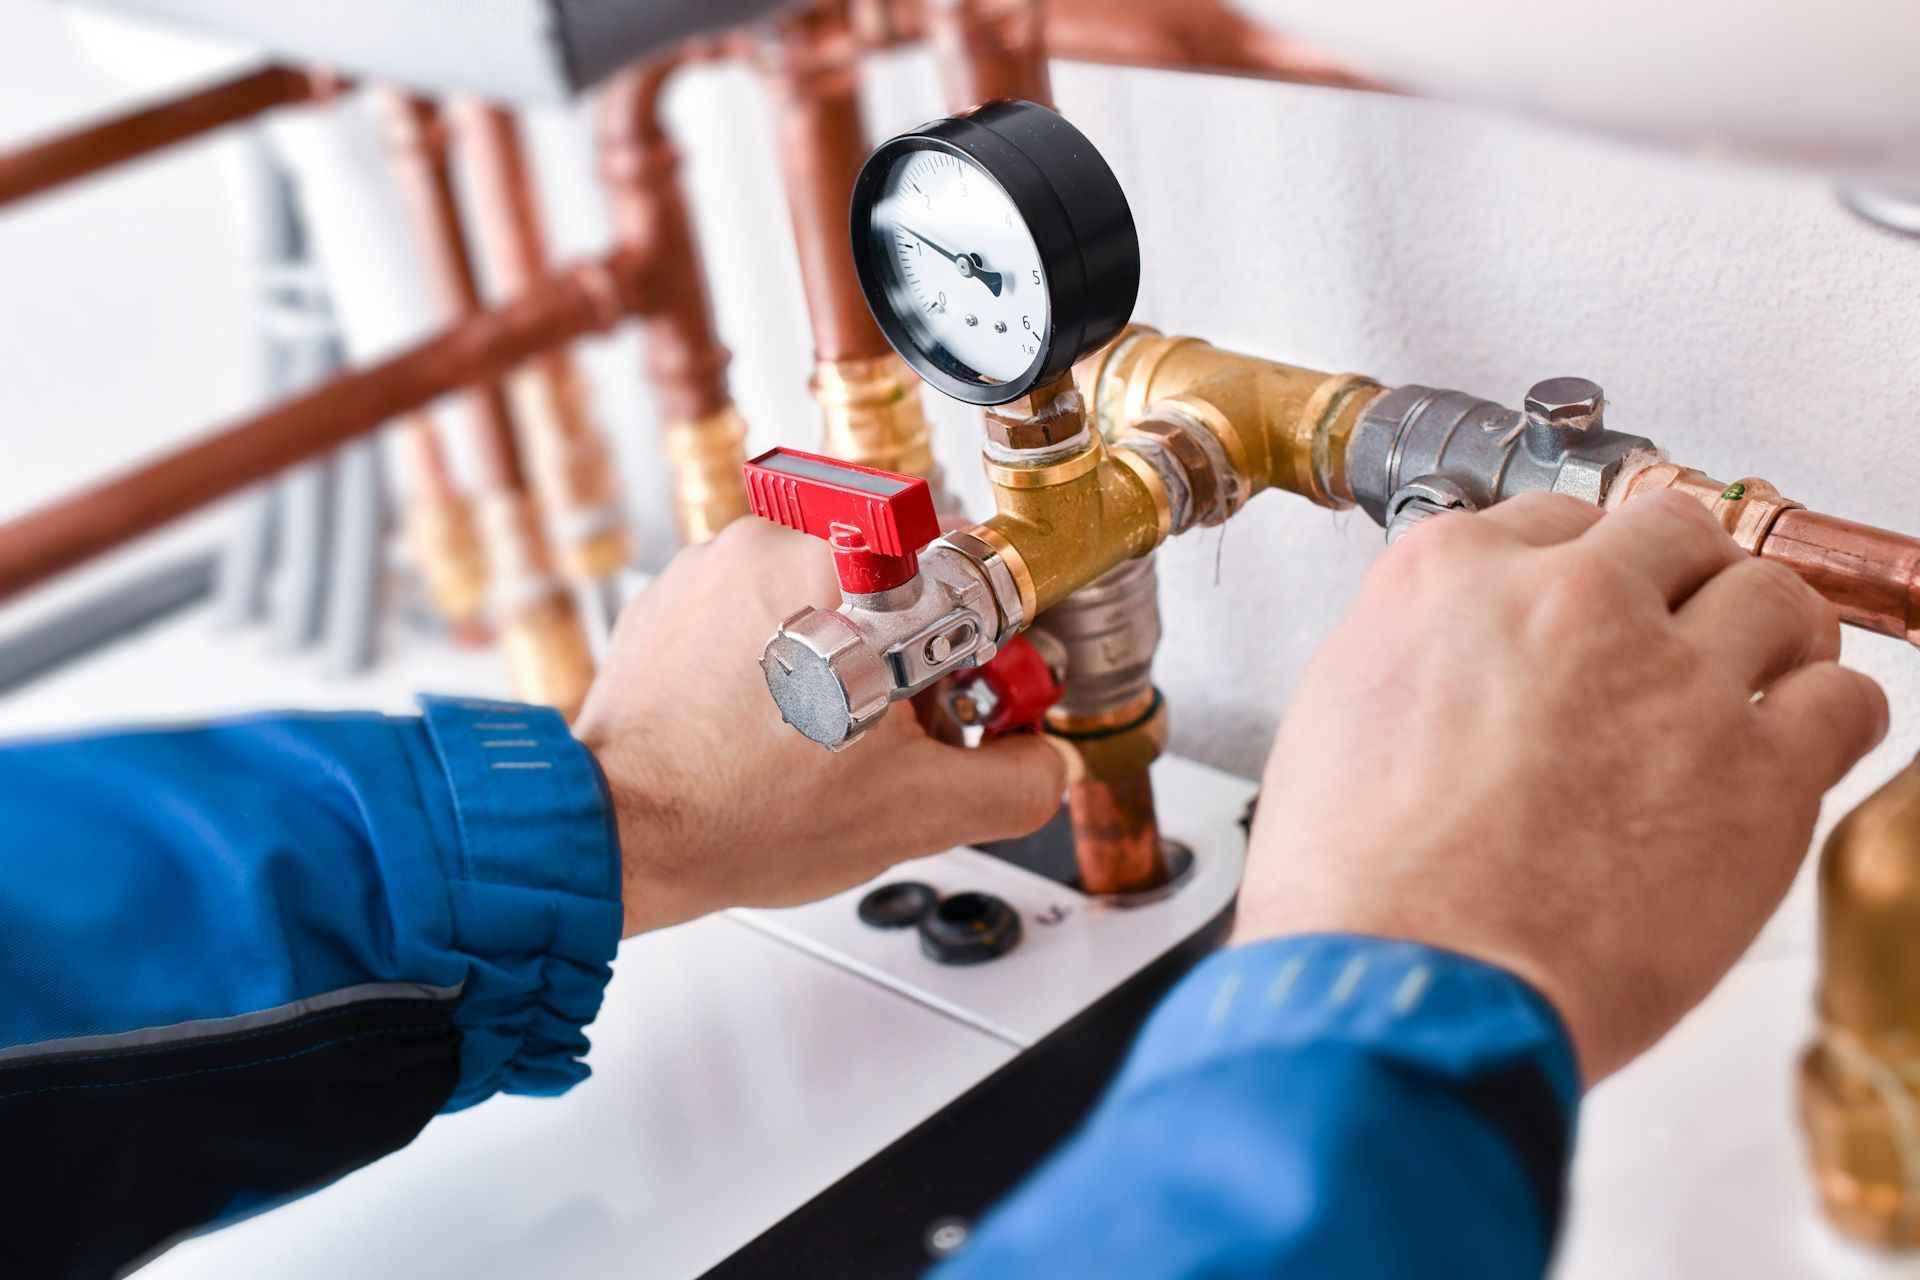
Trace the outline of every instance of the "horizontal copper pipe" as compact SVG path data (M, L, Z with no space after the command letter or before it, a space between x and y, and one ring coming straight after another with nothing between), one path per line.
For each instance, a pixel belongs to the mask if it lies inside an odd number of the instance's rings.
M1207 74L1218 74L1378 91L1393 90L1304 45L1239 14L1222 0L1044 0L1045 45L1054 59ZM929 0L856 0L855 27L865 48L889 48L931 37L941 19L928 13ZM962 5L993 4L999 0L932 0Z
M80 129L0 156L0 207L34 196L285 105L326 99L341 90L344 83L327 74L273 66L255 73L199 90L170 101Z
M1920 646L1920 539L1807 510L1783 511L1772 525L1760 547L1759 556L1791 568L1837 607L1843 622Z
M1157 823L1151 779L1146 769L1117 782L1085 781L1069 788L1068 801L1082 891L1091 894L1120 894L1141 892L1166 885L1172 874Z
M1608 506L1616 506L1637 494L1666 488L1684 493L1706 506L1743 551L1790 567L1836 606L1844 623L1920 645L1920 539L1807 510L1785 497L1768 481L1754 476L1729 484L1700 471L1665 461L1652 463L1631 474L1609 495Z
M464 386L501 377L520 363L589 333L609 330L644 306L644 265L631 255L617 253L602 261L580 265L556 275L519 300L477 316L385 363L347 375L135 471L0 526L0 601L179 517L416 410Z
M1120 7L1107 0L1047 0L1046 39L1051 55L1067 60L1200 73L1223 74L1356 89L1381 90L1386 87L1234 11L1224 0L1137 0Z

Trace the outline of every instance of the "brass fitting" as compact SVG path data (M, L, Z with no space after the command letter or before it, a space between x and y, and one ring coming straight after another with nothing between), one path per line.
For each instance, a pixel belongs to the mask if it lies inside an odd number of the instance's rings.
M592 653L575 599L554 573L533 503L522 494L502 492L484 498L479 510L481 540L491 579L490 607L517 698L554 707L570 718L578 712L595 672Z
M730 402L719 411L698 420L670 423L664 428L661 444L673 470L675 515L684 545L695 545L711 541L727 524L748 514L746 493L741 482L747 426Z
M942 489L920 394L920 383L898 356L891 354L881 357L820 361L810 386L825 418L823 453L859 464L926 478L938 497Z
M1352 505L1353 495L1346 473L1347 443L1364 409L1383 389L1377 381L1358 375L1333 375L1223 350L1196 338L1168 337L1146 327L1133 326L1107 348L1083 361L1074 374L1098 430L1119 442L1142 419L1189 419L1205 428L1222 447L1236 479L1227 510L1213 513L1220 520L1234 513L1253 495L1267 488L1284 489L1336 510Z
M410 558L421 574L429 602L435 613L458 628L476 623L484 616L487 575L471 507L461 495L450 492L435 498L420 498L409 502L404 518L404 539Z
M1171 532L1171 509L1165 484L1152 467L1129 449L1110 449L1098 435L1088 430L1064 457L1043 461L986 461L986 473L995 491L997 515L964 531L995 551L1013 575L1023 618L1032 619L1113 568L1153 550Z
M1800 1079L1802 1112L1819 1193L1828 1216L1848 1235L1885 1247L1908 1248L1920 1245L1920 763L1914 764L1862 804L1838 826L1825 846L1820 871L1819 1037L1803 1058Z
M500 640L515 697L530 703L555 707L570 721L578 714L594 675L593 659L575 600L570 593L558 588L543 596L523 601L497 622Z
M552 530L561 574L573 582L594 583L610 579L631 563L633 549L617 489L617 472L604 435L592 421L586 392L570 359L536 365L510 383L521 440L536 494Z

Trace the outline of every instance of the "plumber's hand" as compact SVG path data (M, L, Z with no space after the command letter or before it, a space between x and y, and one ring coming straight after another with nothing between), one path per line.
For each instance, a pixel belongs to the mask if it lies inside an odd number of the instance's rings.
M1040 738L1015 737L973 751L936 743L920 728L910 707L897 707L860 742L835 756L783 724L757 663L763 646L782 620L805 605L836 606L840 596L824 544L752 519L738 521L711 545L684 551L620 617L608 657L576 725L577 736L596 754L613 792L623 852L626 932L631 935L732 906L779 906L811 901L862 883L899 861L967 843L1024 835L1045 824L1061 804L1067 776L1061 755Z
M1484 514L1439 516L1411 532L1378 562L1353 609L1303 675L1269 761L1237 932L1241 941L1314 930L1402 937L1479 957L1521 975L1550 999L1566 1019L1589 1083L1616 1070L1663 1035L1731 967L1783 896L1810 841L1821 795L1887 733L1888 704L1872 680L1834 665L1840 642L1834 610L1787 570L1745 557L1696 502L1673 493L1641 496L1607 517L1571 499L1541 494L1512 500Z

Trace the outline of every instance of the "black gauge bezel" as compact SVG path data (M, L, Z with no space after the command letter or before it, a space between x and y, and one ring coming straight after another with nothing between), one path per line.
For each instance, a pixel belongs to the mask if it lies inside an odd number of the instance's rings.
M871 155L856 181L851 210L851 227L857 271L867 304L887 341L925 381L952 398L974 405L1005 404L1065 374L1077 360L1112 341L1130 320L1138 292L1141 256L1133 217L1120 183L1090 141L1057 113L1031 102L999 101L929 124L886 142ZM1023 373L1010 382L991 382L943 352L928 352L888 297L897 283L877 265L895 252L890 239L873 225L873 213L895 164L918 150L951 154L980 170L1000 186L1024 221L1038 251L1050 310L1037 356Z

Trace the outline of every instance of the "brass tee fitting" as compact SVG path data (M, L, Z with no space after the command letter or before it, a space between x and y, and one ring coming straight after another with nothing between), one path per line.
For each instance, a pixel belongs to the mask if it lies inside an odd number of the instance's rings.
M1830 1218L1848 1235L1885 1247L1920 1246L1920 763L1916 763L1862 804L1835 829L1824 850L1820 870L1820 975L1818 991L1819 1034L1801 1062L1801 1104L1819 1195Z
M1228 466L1219 496L1200 494L1195 523L1216 523L1238 511L1250 497L1267 488L1284 489L1336 510L1354 501L1346 473L1347 444L1364 409L1383 389L1377 381L1358 375L1333 375L1223 350L1200 339L1168 336L1134 325L1106 349L1083 361L1074 374L1101 432L1122 441L1136 424L1186 419L1203 426L1224 452Z

